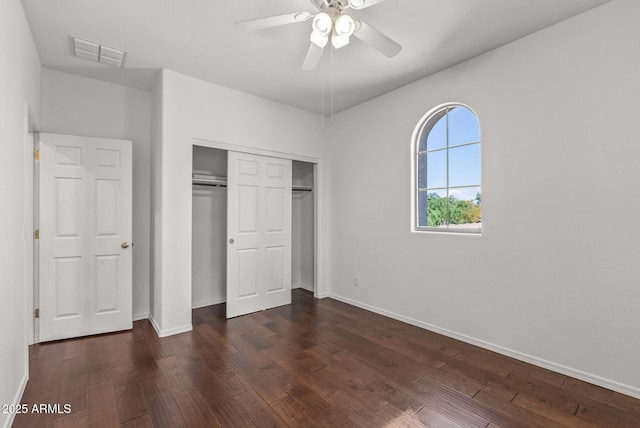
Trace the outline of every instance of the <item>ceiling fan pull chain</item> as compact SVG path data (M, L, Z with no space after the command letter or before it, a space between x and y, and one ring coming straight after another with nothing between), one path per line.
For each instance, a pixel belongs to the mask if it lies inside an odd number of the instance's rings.
M324 53L321 57L321 127L324 131L325 127L325 104L324 100L325 82L325 68Z
M333 57L333 53L334 49L333 46L330 46L330 64L331 86L331 128L334 129L334 76Z

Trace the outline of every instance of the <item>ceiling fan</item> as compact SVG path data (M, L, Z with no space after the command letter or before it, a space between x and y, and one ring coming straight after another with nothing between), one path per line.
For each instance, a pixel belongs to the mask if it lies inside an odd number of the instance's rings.
M303 70L312 70L316 68L322 56L323 49L331 38L333 48L338 49L347 45L352 35L363 41L390 58L401 52L402 46L371 26L344 13L348 9L360 10L383 2L386 0L310 0L317 13L303 11L243 21L235 24L236 30L251 31L307 21L313 18L310 39L310 45L302 67Z

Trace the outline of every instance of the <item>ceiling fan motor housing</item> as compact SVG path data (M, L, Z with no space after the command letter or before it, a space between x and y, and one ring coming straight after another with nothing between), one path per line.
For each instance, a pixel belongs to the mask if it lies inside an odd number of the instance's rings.
M340 14L343 8L347 6L347 0L311 0L311 2L315 8L332 16ZM360 1L362 0L355 0Z

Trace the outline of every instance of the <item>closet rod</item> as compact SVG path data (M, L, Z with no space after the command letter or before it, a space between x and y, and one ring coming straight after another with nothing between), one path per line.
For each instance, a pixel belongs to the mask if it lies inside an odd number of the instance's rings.
M195 179L191 181L193 185L203 186L222 187L227 187L227 182L210 180ZM298 192L312 192L312 188L308 186L293 186L291 191Z
M227 187L227 183L222 181L221 181L195 179L191 181L193 185L205 186L220 187Z

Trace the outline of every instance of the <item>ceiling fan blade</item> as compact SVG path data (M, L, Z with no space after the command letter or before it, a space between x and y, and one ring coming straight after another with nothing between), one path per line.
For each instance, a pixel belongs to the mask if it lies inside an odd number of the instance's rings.
M353 35L382 53L386 56L390 58L398 54L402 50L402 46L379 31L362 21L358 21L359 27L354 33Z
M387 0L349 0L347 4L350 7L357 10L362 9L376 5L385 1Z
M252 31L300 22L308 21L312 16L311 12L303 11L301 12L297 12L286 14L260 18L235 23L235 29L242 31Z
M383 2L387 0L365 0L365 4L364 8L370 7Z
M316 69L321 58L324 49L312 42L309 48L302 66L302 71L310 71Z

